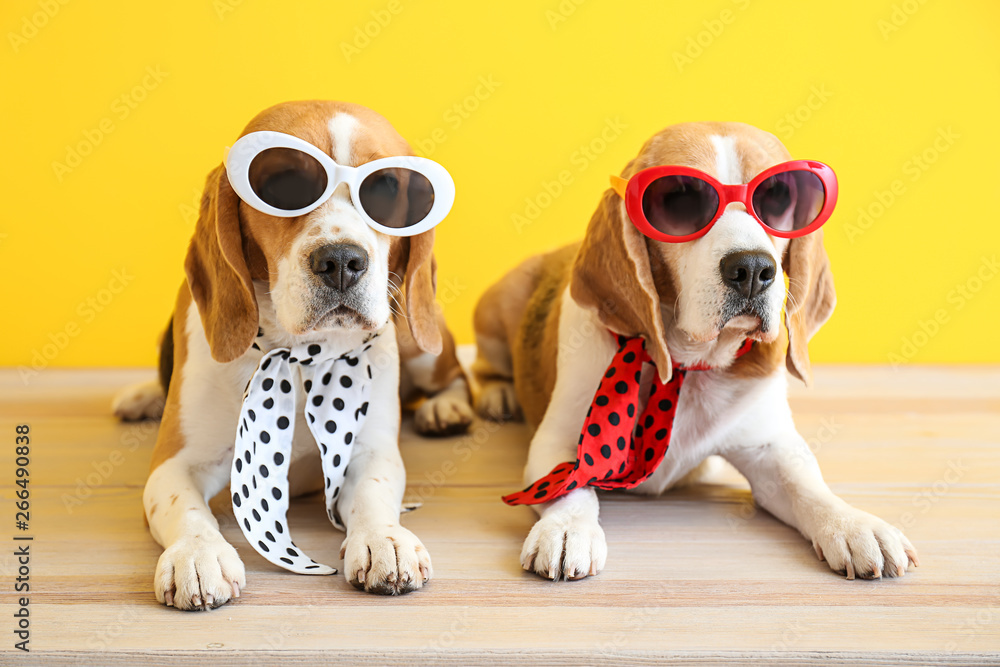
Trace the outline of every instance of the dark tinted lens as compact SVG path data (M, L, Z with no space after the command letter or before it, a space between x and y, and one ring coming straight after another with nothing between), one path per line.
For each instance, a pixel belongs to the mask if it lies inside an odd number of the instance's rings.
M759 184L753 193L752 202L755 213L767 226L778 231L792 231L802 229L816 220L825 202L825 191L821 180L815 173L804 170L794 170L780 173L770 177Z
M706 226L714 217L719 205L718 193L712 185L696 177L672 175L660 178L650 183L643 195L642 204L645 217L656 230L672 236L684 236L697 232Z
M318 160L299 150L288 148L269 148L258 154L251 163L249 169L249 182L255 193L266 203L281 210L292 211L304 208L316 202L327 188L327 173Z
M388 168L376 171L365 178L359 187L360 203L366 213L376 222L389 228L404 228L417 224L427 216L434 202L434 192L430 181L418 172L404 168Z

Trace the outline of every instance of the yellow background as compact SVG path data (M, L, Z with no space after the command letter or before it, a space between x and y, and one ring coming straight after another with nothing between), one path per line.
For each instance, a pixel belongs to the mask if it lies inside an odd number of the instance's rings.
M0 15L3 95L0 242L4 323L0 364L54 366L153 364L156 337L172 307L202 181L253 114L278 101L311 98L341 99L365 104L386 116L406 138L451 170L459 189L455 209L438 231L440 297L460 342L471 342L471 309L482 290L523 257L580 237L610 173L617 173L647 137L665 125L688 120L740 120L777 133L796 157L824 160L836 169L841 183L841 203L826 229L840 300L833 319L812 343L813 361L826 362L935 362L999 362L996 267L986 263L1000 247L997 215L1000 88L1000 10L995 2L892 0L810 3L795 0L625 3L603 0L484 3L463 1L268 2L264 0L181 0L167 3L5 0ZM72 147L97 143L68 173L55 173ZM863 230L858 209L878 210L897 180L894 200ZM544 187L565 169L573 180L549 201ZM543 205L535 219L520 227L513 216L526 216L527 199ZM911 160L926 153L925 169Z

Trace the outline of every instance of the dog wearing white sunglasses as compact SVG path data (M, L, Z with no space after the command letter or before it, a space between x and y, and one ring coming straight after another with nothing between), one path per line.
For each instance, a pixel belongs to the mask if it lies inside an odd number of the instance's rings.
M534 430L524 474L528 488L505 498L511 504L532 504L539 517L522 546L521 567L550 579L578 579L598 574L606 564L607 544L600 522L597 489L626 488L649 496L706 478L722 456L748 478L756 502L810 540L818 557L851 579L901 576L918 558L912 545L897 528L837 497L827 486L806 440L797 432L787 401L786 368L805 383L811 379L807 342L833 312L836 295L820 226L833 209L836 182L830 169L818 162L791 162L787 149L771 134L739 123L689 123L669 127L651 138L604 194L581 242L526 261L485 292L475 312L478 357L473 368L481 387L476 409L486 418L524 417Z
M468 384L455 355L455 344L435 303L434 227L449 212L454 196L453 182L441 165L412 156L410 146L383 117L360 105L313 101L280 104L254 117L223 163L209 174L172 319L161 346L160 385L128 388L115 399L115 412L127 419L163 416L142 501L152 536L164 549L155 569L154 590L159 602L184 610L213 608L239 596L246 583L244 563L221 533L207 501L229 485L244 392L267 350L323 345L351 361L350 350L365 349L371 364L370 396L361 410L368 416L345 442L351 453L342 488L328 508L331 519L347 528L340 551L346 577L356 587L379 594L401 594L421 587L432 575L431 559L421 541L398 522L406 476L398 448L401 398L427 397L414 416L417 430L428 435L463 431L473 419ZM298 399L287 476L291 496L323 489L318 451L301 407L305 397Z

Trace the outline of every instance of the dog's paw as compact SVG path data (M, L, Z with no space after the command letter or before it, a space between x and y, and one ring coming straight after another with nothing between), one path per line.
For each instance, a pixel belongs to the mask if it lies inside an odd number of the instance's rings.
M155 595L159 602L183 610L205 610L219 606L239 596L246 585L245 568L234 548L220 536L208 537L199 536L182 538L166 549L160 557L157 565L154 582Z
M883 577L903 576L910 564L917 566L919 562L915 548L900 530L875 516L857 509L850 508L843 512L831 515L812 540L817 557L821 560L826 560L832 570L846 575L847 579L877 579Z
M350 531L341 548L341 556L344 560L344 572L347 579L353 586L371 593L386 595L404 594L420 588L431 578L433 572L429 554L419 539L410 531L398 525L388 525L383 528L368 529L364 528Z
M522 420L522 412L517 400L513 384L509 382L496 381L487 383L483 386L476 406L478 414L482 417L494 421Z
M568 517L555 513L541 518L534 525L524 543L521 554L521 564L524 570L534 572L543 577L553 580L565 579L574 580L597 574L604 568L607 556L607 546L604 532L596 520Z
M158 381L148 381L127 386L116 394L112 400L112 410L115 416L125 421L137 421L145 419L158 419L162 416L165 400L162 388Z
M444 392L437 395L429 397L416 409L414 416L414 426L419 435L430 436L442 436L459 434L467 431L474 417L473 411L465 392Z

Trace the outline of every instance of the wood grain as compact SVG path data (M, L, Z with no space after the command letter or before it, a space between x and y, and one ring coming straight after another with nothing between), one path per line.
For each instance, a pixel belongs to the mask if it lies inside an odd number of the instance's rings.
M157 424L119 424L107 413L110 396L121 384L152 376L149 370L44 371L25 385L15 370L0 370L0 431L12 446L15 422L32 426L32 653L12 651L13 547L0 554L1 664L10 664L274 664L441 663L650 664L670 660L679 664L1000 664L1000 368L927 368L820 367L812 391L793 384L791 399L798 427L814 447L831 487L850 502L903 526L920 551L922 566L900 580L847 581L829 571L799 534L753 506L745 480L728 468L709 484L651 499L604 493L601 513L609 544L609 566L598 578L553 584L519 570L519 546L534 520L532 510L502 505L499 494L518 487L528 439L524 426L476 424L468 436L438 440L418 439L406 421L402 447L410 477L407 498L424 504L402 520L423 539L434 559L436 577L425 589L401 598L371 597L351 589L341 576L310 578L279 571L246 546L224 498L213 501L226 537L236 545L248 568L248 588L238 602L208 613L184 613L158 606L151 593L152 572L160 550L144 528L140 500ZM336 562L342 536L324 518L319 497L306 497L294 504L290 518L301 546L326 562ZM0 446L3 498L13 499L13 448ZM2 522L13 521L13 505L6 501Z

